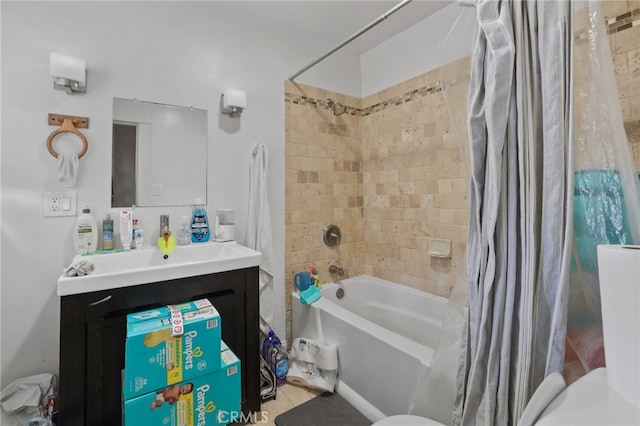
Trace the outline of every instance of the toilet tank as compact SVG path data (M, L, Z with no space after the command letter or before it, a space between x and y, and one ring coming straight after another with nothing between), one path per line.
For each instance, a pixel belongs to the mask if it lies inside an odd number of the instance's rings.
M608 385L627 400L636 406L640 406L640 246L598 245L597 250L602 313L604 346Z

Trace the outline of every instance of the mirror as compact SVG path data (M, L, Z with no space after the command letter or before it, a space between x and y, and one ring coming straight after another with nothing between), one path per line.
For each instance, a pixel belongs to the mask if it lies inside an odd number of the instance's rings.
M113 99L112 176L112 207L149 206L174 206L191 205L197 197L206 200L207 166L207 110L118 98Z

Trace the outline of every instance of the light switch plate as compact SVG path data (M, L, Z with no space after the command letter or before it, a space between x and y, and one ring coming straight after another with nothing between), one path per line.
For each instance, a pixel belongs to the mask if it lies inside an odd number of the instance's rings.
M77 216L77 192L73 191L68 191L66 192L45 192L43 199L43 213L44 217Z
M164 195L164 184L153 184L152 187L152 195L158 196L156 195Z

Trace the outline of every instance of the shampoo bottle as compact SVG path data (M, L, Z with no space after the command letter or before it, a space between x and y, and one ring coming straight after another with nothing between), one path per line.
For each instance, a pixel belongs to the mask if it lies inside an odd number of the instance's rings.
M110 215L108 213L103 220L103 250L113 250L113 221Z
M206 211L203 206L204 204L204 199L196 199L193 208L191 223L191 241L194 243L206 242L210 240L210 229Z
M75 250L77 254L88 254L93 253L97 250L98 234L98 229L96 219L91 214L89 206L83 206L82 213L76 220L73 233Z
M133 235L132 224L132 215L131 211L123 210L120 213L120 237L122 246L125 251L129 251L131 247L132 235Z

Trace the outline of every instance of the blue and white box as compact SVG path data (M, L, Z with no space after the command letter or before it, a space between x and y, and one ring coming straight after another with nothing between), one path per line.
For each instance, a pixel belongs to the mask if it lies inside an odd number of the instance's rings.
M221 367L219 362L221 343L221 320L218 312L207 298L194 301L127 315L127 335L125 349L124 387L123 391L125 400L138 396L203 375L215 372ZM182 330L182 335L175 337L172 332Z
M124 406L124 426L213 426L226 425L240 419L241 389L241 368L239 358L228 348L219 354L220 363L218 371L181 382L125 401Z

